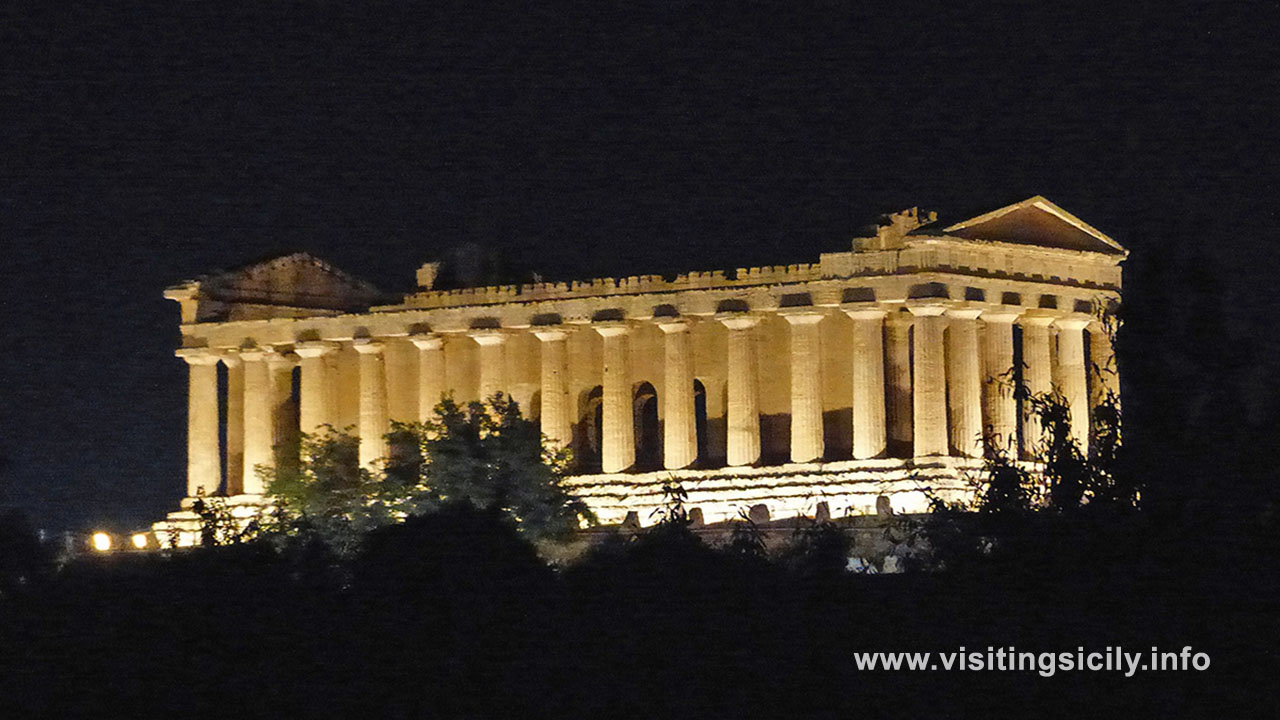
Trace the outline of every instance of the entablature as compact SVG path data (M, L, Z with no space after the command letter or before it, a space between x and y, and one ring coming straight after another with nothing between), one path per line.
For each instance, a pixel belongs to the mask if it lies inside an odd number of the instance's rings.
M1119 302L1118 291L941 272L918 272L909 274L873 276L847 279L822 279L795 283L528 301L441 308L384 308L377 312L320 317L265 319L183 325L184 346L235 347L285 344L316 340L347 341L361 337L401 337L422 332L461 333L490 328L518 328L625 320L649 320L676 317L710 317L733 312L771 313L807 306L826 308L873 305L894 308L911 301L928 300L970 307L997 307L1019 313L1032 310L1094 314Z

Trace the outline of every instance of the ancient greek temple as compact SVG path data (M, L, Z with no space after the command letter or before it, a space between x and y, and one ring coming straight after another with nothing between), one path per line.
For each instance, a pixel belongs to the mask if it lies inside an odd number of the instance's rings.
M865 235L811 263L658 276L592 279L573 282L437 289L438 262L421 266L413 293L392 297L306 253L292 255L178 284L165 293L181 305L182 357L189 367L187 497L221 493L246 512L264 502L256 467L282 463L297 434L330 425L360 437L360 461L372 465L385 455L389 422L426 420L446 392L462 402L506 392L539 424L547 440L573 449L577 471L568 481L606 523L618 523L632 513L645 523L662 500L661 485L677 478L708 523L732 518L745 508L764 505L773 517L814 514L819 504L833 515L872 513L886 497L896 513L924 510L926 492L965 493L964 475L980 465L984 433L1007 451L1030 459L1043 430L1011 390L1015 378L1035 394L1055 390L1068 402L1072 434L1087 447L1091 406L1119 388L1106 321L1120 301L1122 262L1128 253L1118 243L1043 197L1037 197L950 225L914 209L891 215ZM190 511L179 511L169 522L190 522Z

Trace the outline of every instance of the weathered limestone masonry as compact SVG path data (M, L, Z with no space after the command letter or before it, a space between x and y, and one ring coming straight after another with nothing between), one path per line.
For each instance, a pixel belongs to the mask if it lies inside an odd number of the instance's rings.
M501 391L515 398L551 441L572 448L580 471L569 482L607 524L622 522L632 511L645 523L660 503L663 482L678 478L707 523L734 518L741 509L764 503L774 518L813 513L819 501L838 514L872 513L881 495L900 513L924 510L926 486L944 495L965 493L963 474L979 466L984 429L1008 450L1029 458L1042 431L1010 392L1008 379L1017 374L1036 392L1058 389L1069 403L1073 433L1087 442L1090 408L1118 385L1104 322L1119 304L1124 247L1040 196L947 226L914 210L898 213L844 251L823 254L817 263L662 276L436 290L437 263L418 271L419 291L395 299L307 254L292 255L180 284L165 294L181 304L183 345L177 354L190 366L187 495L225 493L236 512L247 518L265 501L255 468L296 461L285 454L290 438L328 424L361 437L360 462L370 464L385 455L389 422L426 419L444 392L466 401ZM185 509L156 528L176 528L182 543L194 542L195 515Z

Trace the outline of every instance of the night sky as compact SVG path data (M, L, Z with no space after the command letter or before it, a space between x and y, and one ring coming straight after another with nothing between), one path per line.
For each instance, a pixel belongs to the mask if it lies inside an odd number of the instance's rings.
M1109 14L1062 4L1053 12L999 9L853 14L842 2L774 12L681 2L641 11L629 5L549 3L516 12L486 13L468 5L396 13L355 3L180 3L75 5L41 2L0 11L0 502L20 507L47 530L142 527L174 508L185 487L185 364L171 355L178 342L178 308L160 293L173 282L284 251L308 250L391 291L409 291L417 265L468 242L488 247L515 280L535 270L552 279L814 261L819 252L847 249L850 236L882 213L916 205L958 219L1041 193L1132 249L1133 263L1201 248L1239 309L1229 322L1242 333L1274 302L1278 68L1273 2L1166 6L1155 16L1118 2Z

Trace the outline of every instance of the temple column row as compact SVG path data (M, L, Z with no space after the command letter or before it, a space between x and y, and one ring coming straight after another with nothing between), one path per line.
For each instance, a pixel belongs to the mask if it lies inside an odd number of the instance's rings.
M204 348L187 348L176 351L189 365L188 422L188 496L215 493L222 484L222 456L219 427L220 420L217 366L220 361L227 366L227 487L230 494L262 493L262 482L257 473L258 466L276 467L276 448L292 438L293 428L280 411L290 400L293 357L254 349L231 353L220 353Z
M852 322L852 455L857 460L904 454L981 456L984 429L1008 451L1016 450L1020 430L1027 451L1042 442L1039 420L1029 411L1019 418L1010 375L1015 359L1015 323L1022 333L1023 380L1031 394L1047 393L1056 386L1067 401L1074 440L1087 446L1090 408L1116 388L1111 345L1105 333L1091 331L1089 353L1098 377L1091 383L1083 335L1091 319L1042 311L987 311L924 301L894 313L880 307L845 307ZM256 467L275 467L277 450L298 430L313 434L332 420L337 409L335 357L342 344L330 341L297 342L294 355L257 348L217 352L202 347L177 351L189 365L188 493L213 493L221 484L217 362L227 365L227 475L229 493L262 493ZM825 454L820 324L825 312L812 308L780 310L790 327L790 460L799 463L820 461ZM755 331L761 317L743 313L717 316L726 329L726 459L729 466L752 465L761 459L759 384ZM698 442L694 408L691 322L675 317L655 320L664 337L663 464L668 469L686 468L697 460ZM612 321L591 326L602 337L603 414L602 471L623 472L636 462L629 324ZM386 361L383 342L361 337L350 344L358 355L360 464L367 466L385 456L389 423ZM569 384L567 327L551 326L531 330L540 342L543 434L562 447L571 441L575 419ZM426 422L446 388L443 339L434 333L409 337L417 351L417 417ZM468 332L479 347L479 387L482 398L505 389L505 330L489 329ZM283 410L291 398L294 365L302 367L298 428Z

